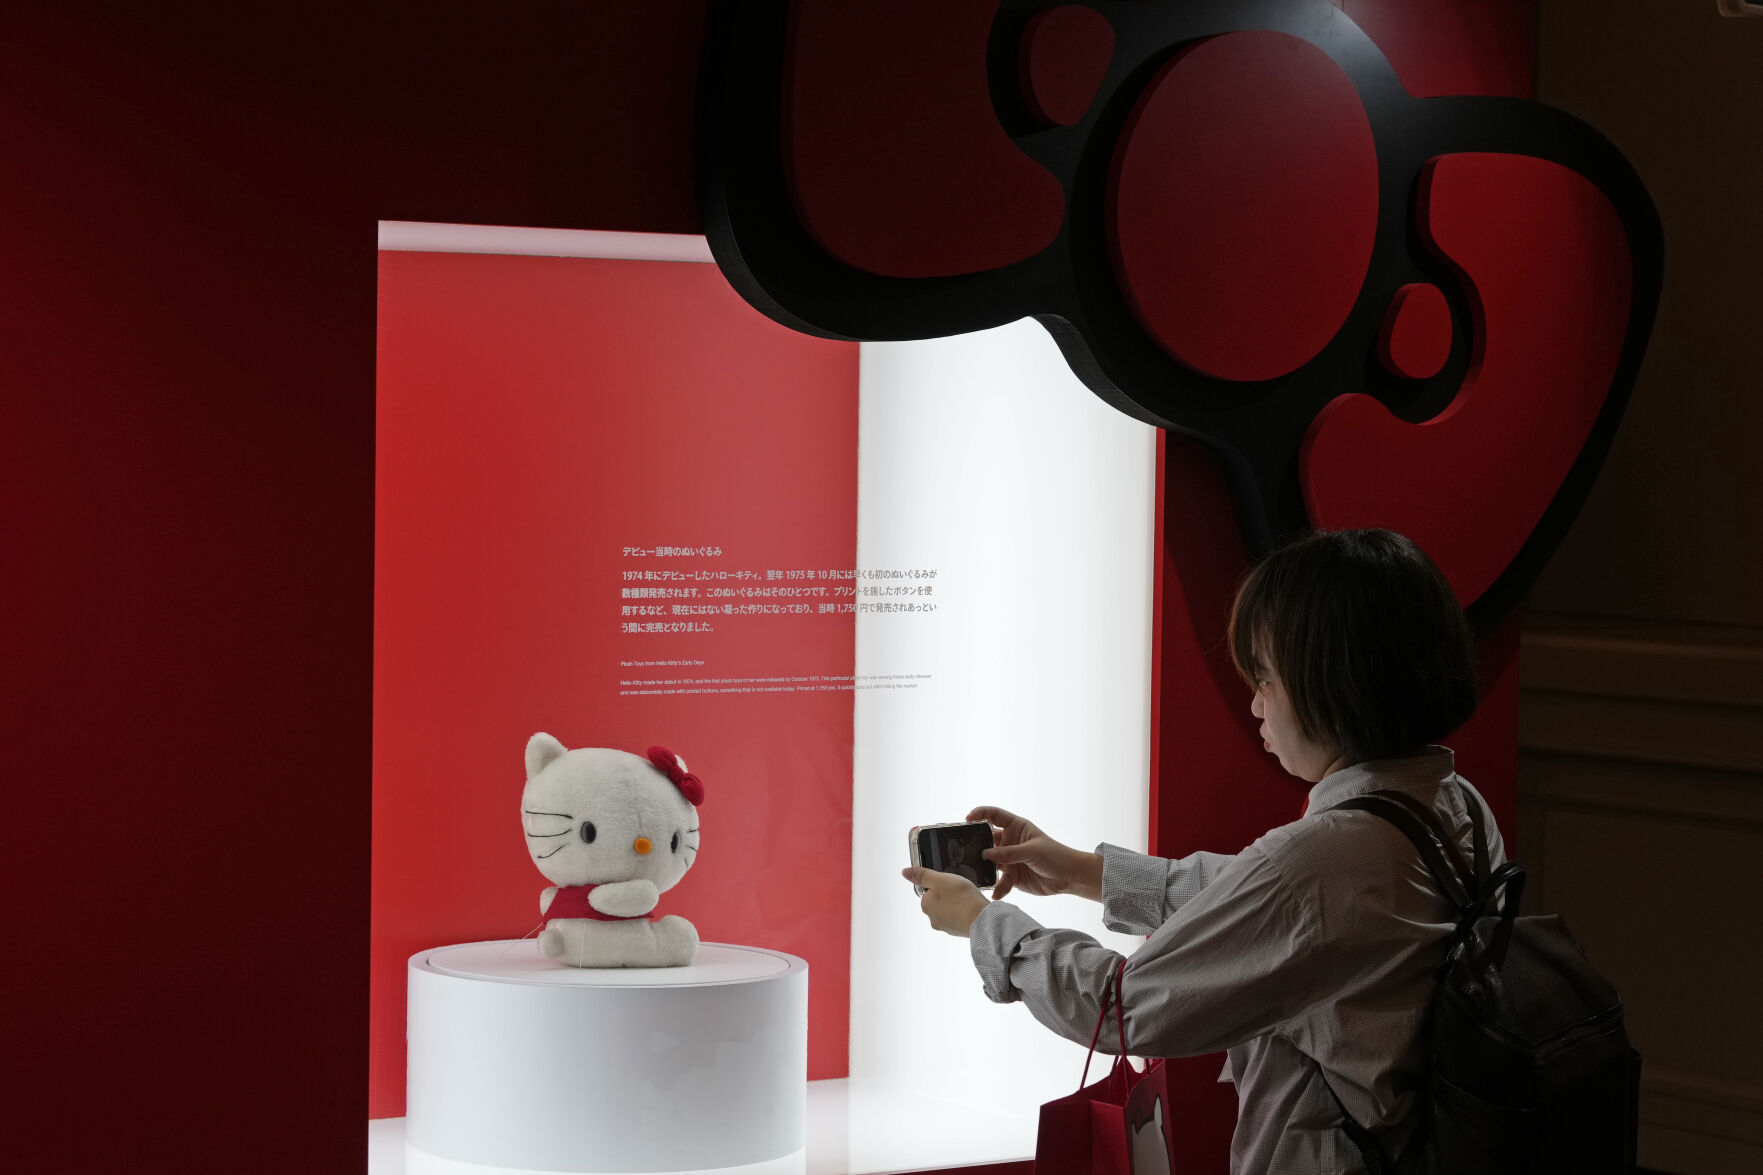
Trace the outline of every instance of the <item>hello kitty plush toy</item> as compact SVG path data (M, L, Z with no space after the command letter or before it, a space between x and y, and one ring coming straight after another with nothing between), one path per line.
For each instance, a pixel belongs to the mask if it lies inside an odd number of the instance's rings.
M698 805L704 800L704 786L679 757L662 747L650 747L647 759L622 751L603 748L566 749L557 739L543 732L532 735L525 750L526 783L522 795L522 819L529 851L538 869L555 884L541 892L540 908L548 923L538 939L540 953L574 967L640 967L683 966L692 963L699 941L695 926L677 914L658 918L654 913L660 893L676 885L694 861L699 843Z

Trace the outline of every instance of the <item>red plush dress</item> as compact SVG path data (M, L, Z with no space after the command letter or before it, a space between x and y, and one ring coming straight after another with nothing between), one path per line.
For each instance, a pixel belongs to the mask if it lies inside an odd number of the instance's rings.
M581 886L559 887L544 915L546 919L582 918L605 921L633 920L639 918L645 918L652 921L658 917L653 911L646 915L624 916L608 915L597 910L590 904L588 895L596 887L595 883Z

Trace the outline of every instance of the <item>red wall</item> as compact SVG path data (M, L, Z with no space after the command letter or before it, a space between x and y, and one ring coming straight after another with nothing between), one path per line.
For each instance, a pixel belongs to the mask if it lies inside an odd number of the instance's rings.
M640 5L314 5L266 21L253 10L114 5L109 13L42 6L9 12L0 50L0 372L0 534L5 535L9 655L0 660L12 802L3 884L11 955L5 1033L20 1081L10 1093L7 1165L20 1170L185 1170L193 1164L294 1172L361 1170L365 1153L373 534L374 221L384 218L693 232L692 105L704 3L649 0ZM1356 12L1413 79L1397 43L1413 30L1414 54L1529 54L1528 34L1432 39L1417 30L1460 29L1455 0L1383 0ZM1500 29L1529 30L1531 4L1498 5ZM1173 666L1164 652L1164 713Z
M848 1075L853 693L830 685L783 693L721 684L730 693L630 694L622 680L853 675L854 612L835 610L850 582L769 583L769 571L846 570L856 566L858 346L788 331L745 304L713 264L386 251L380 261L375 637L370 1118L404 1115L407 958L446 943L520 937L537 931L537 894L548 883L529 860L518 817L525 739L541 728L573 746L670 747L705 781L700 862L663 898L658 912L688 917L703 939L789 951L810 963L808 1073L811 1080ZM714 632L623 632L623 609L662 602L625 597L625 572L758 574L760 579L708 582L702 589L820 589L808 615L692 616ZM715 546L714 558L623 557L630 545ZM644 667L660 659L699 663L686 669Z

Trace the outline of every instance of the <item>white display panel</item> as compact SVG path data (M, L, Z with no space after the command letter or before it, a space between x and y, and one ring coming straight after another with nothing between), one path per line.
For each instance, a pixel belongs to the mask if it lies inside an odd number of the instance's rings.
M910 825L960 820L977 803L997 804L1028 817L1057 839L1087 849L1104 840L1143 851L1148 833L1155 431L1104 404L1077 381L1044 328L1027 320L968 336L909 343L865 343L861 347L858 566L933 569L935 613L858 613L857 674L900 684L856 693L850 1068L852 1088L884 1095L911 1094L1021 1118L1030 1143L1038 1105L1077 1088L1085 1050L1051 1035L1019 1005L994 1005L985 999L965 941L932 931L901 876ZM1097 905L1078 899L1010 896L1039 921L1088 931L1116 950L1131 951L1143 940L1103 930Z

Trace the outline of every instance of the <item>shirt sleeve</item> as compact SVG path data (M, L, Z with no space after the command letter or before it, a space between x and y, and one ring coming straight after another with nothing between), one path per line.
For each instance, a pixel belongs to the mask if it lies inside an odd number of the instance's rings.
M1149 856L1103 842L1095 849L1103 857L1102 900L1104 925L1117 932L1149 935L1203 890L1236 856L1201 851L1176 860Z
M1308 916L1274 860L1253 845L1220 870L1128 959L1122 983L1127 1052L1146 1057L1179 1057L1218 1051L1267 1033L1341 989L1350 971L1364 961L1318 941L1314 914ZM1024 1002L1036 1020L1065 1038L1087 1045L1096 1031L1103 995L1121 956L1081 932L1044 927L1010 902L994 902L974 920L969 948L988 997L995 1002ZM1110 1014L1097 1046L1102 1052L1120 1052L1120 1037Z
M1295 894L1276 861L1256 845L1243 852L1206 887L1162 925L1128 961L1123 982L1127 1043L1132 1054L1157 1057L1182 1057L1226 1049L1268 1032L1342 990L1350 970L1364 961L1318 937L1318 910L1305 911L1304 903L1316 896Z
M1095 1034L1103 993L1123 956L1078 931L1045 927L1009 901L994 901L979 914L969 930L970 952L987 997L996 1003L1023 1002L1037 1021L1064 1037L1087 1046ZM1119 1053L1119 1030L1112 1014L1097 1047L1103 1052Z

